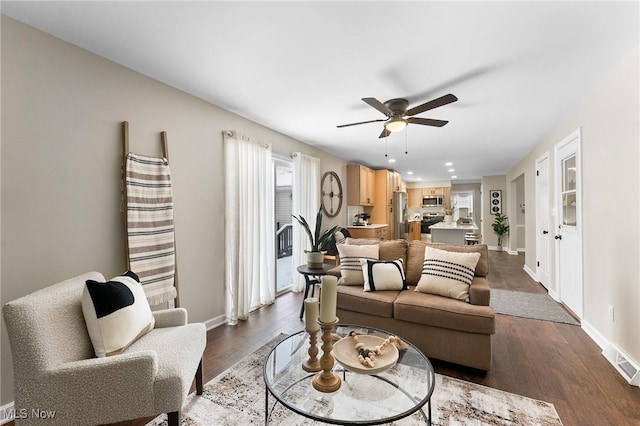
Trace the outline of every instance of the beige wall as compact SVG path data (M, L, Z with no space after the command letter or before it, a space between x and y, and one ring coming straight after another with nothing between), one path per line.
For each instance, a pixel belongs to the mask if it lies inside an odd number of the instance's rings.
M636 362L640 362L640 268L640 207L639 203L640 187L639 159L640 131L639 66L640 56L637 52L608 79L564 116L558 118L558 123L531 153L527 156L508 173L507 180L512 180L525 173L526 206L535 206L535 161L545 152L549 152L551 169L551 191L555 186L553 172L554 157L553 146L580 127L582 134L583 231L584 323L604 339L615 344ZM526 264L532 271L536 271L535 212L531 207L526 217ZM608 321L608 305L615 308L615 322ZM556 292L556 285L552 283L550 290Z
M498 176L488 176L482 177L481 183L482 187L482 225L481 227L483 242L491 247L497 246L497 238L491 226L496 216L490 213L490 202L489 195L491 190L502 190L502 213L507 214L507 200L508 200L506 188L506 175L500 175ZM505 250L508 248L509 238L509 234L503 237L502 245Z
M121 121L130 121L130 149L148 155L161 155L158 132L167 130L174 186L175 216L182 305L188 309L191 321L206 321L224 314L224 253L223 230L224 202L222 129L234 129L273 144L274 153L286 158L296 150L321 158L323 170L335 170L345 182L346 165L344 161L102 58L10 19L2 16L2 48L1 219L2 246L1 303L6 302L69 277L91 270L101 271L107 278L120 273L125 269L123 225L120 209ZM4 326L2 332L1 405L13 400L11 354ZM329 222L345 225L345 214Z

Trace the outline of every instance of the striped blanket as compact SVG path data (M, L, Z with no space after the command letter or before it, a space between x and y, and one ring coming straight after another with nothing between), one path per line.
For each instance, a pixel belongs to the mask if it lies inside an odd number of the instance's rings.
M174 285L175 271L175 251L173 207L171 177L168 163L165 159L147 157L129 153L126 162L127 231L128 241L129 269L139 276L150 304L155 305L172 300L178 295Z

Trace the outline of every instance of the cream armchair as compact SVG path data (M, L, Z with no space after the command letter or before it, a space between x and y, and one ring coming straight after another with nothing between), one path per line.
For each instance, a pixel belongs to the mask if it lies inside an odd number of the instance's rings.
M101 274L92 272L51 286L8 303L2 308L11 345L13 361L16 417L16 424L34 424L89 425L109 423L169 413L169 425L179 425L182 404L188 394L195 375L197 393L202 395L202 357L206 343L206 331L203 324L187 324L187 311L179 308L154 312L155 328L134 343L123 354L97 359L85 325L81 304L83 287L88 279L105 281Z

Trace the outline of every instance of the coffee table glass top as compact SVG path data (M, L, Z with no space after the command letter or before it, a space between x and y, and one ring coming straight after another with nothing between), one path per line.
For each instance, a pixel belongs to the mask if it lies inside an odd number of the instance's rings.
M304 371L301 366L304 361L308 359L309 337L305 330L283 339L268 355L264 365L264 378L268 393L274 396L278 402L294 412L312 419L335 424L378 424L387 423L407 416L419 410L429 401L434 388L435 376L433 368L426 356L409 342L405 341L409 348L400 352L398 362L390 369L375 375L365 375L345 371L336 360L334 371L343 380L340 389L331 393L318 392L312 385L312 379L315 374ZM390 334L384 331L364 326L339 324L334 331L341 336L345 336L353 329L359 334L367 334L387 338ZM322 355L320 333L318 333L318 358ZM267 411L272 410L274 406L268 406Z

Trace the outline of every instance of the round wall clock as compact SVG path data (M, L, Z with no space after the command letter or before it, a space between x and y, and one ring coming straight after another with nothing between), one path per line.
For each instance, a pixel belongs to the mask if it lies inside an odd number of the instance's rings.
M338 215L341 209L343 198L343 192L340 180L337 174L333 171L329 171L324 174L321 180L321 205L324 212L328 217L334 217Z

